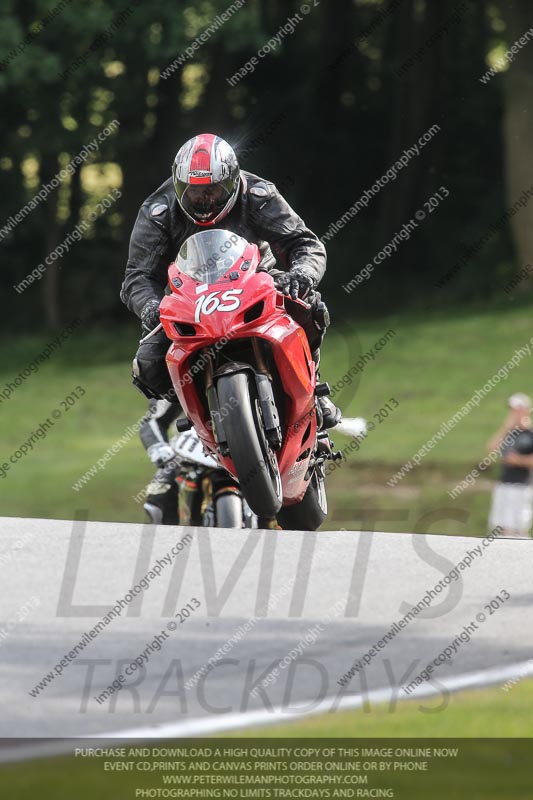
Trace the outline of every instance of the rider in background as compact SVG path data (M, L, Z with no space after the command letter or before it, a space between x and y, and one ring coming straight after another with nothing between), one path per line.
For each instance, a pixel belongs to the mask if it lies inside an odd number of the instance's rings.
M168 438L168 429L180 414L180 405L163 399L158 400L150 399L149 410L141 422L140 433L141 440L151 461L158 468L153 478L146 488L146 495L144 507L151 521L157 524L169 525L178 524L178 486L176 481L177 469L179 465L179 460Z
M196 524L193 517L204 509L202 500L205 500L206 488L193 465L192 470L187 467L187 459L183 454L183 449L179 455L169 437L169 429L181 414L180 405L163 400L151 399L147 413L141 421L140 438L152 463L157 467L157 471L143 493L144 497L144 508L150 522L160 525ZM209 491L210 495L215 500L222 495L237 494L242 501L242 496L235 480L222 469L214 470L209 465L203 475L210 474ZM274 517L270 519L263 518L260 526L264 528L279 528ZM188 433L181 436L190 438L192 434ZM189 444L188 451L189 455L193 449Z
M310 303L310 312L298 321L305 330L317 369L320 361L320 346L330 318L315 289L326 270L326 253L322 243L290 206L271 182L240 169L234 151L226 141L213 134L201 134L185 142L175 157L171 176L141 206L131 237L128 260L120 298L141 320L143 336L152 331L159 324L159 306L168 283L167 270L183 243L200 228L221 228L235 233L258 246L261 256L260 268L271 273L277 286L287 294ZM139 346L133 369L134 383L148 397L177 402L165 361L170 342L162 329ZM331 428L339 422L341 414L328 397L319 397L323 428Z

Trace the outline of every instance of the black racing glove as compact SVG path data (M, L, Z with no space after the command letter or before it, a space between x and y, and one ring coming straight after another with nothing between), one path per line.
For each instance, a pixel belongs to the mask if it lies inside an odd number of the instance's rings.
M303 267L294 267L288 272L284 273L276 278L276 283L279 289L285 294L294 299L301 298L303 301L314 288L316 284L315 280Z
M160 303L158 300L152 299L147 302L142 309L140 318L141 320L143 334L149 334L160 322L160 314L159 309Z

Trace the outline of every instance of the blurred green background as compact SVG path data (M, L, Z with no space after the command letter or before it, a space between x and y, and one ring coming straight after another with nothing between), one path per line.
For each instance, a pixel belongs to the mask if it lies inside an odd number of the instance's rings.
M328 244L328 271L321 287L334 318L324 351L323 376L333 384L392 327L397 334L357 380L335 398L346 413L369 418L393 396L400 405L329 480L330 512L326 527L481 534L485 533L490 470L474 488L453 501L446 493L483 458L486 440L502 422L508 394L532 390L528 357L393 490L385 482L413 455L529 338L533 233L529 197L512 217L509 211L533 184L533 43L525 44L508 64L503 53L530 28L530 5L524 0L480 0L476 3L364 0L310 3L311 10L253 72L231 87L227 81L301 8L298 1L248 0L166 79L160 76L229 7L227 0L174 3L156 0L149 4L96 2L80 7L77 3L2 0L3 23L0 29L0 96L3 102L0 141L0 284L3 302L0 317L0 391L75 317L83 321L62 348L0 405L0 464L78 384L87 392L0 482L0 514L70 518L81 508L93 519L142 520L142 509L133 499L151 476L152 469L135 435L79 492L71 488L145 411L146 403L130 386L130 365L140 328L118 300L130 232L140 203L169 176L173 154L188 137L205 130L217 132L234 144L243 168L272 179L319 237L433 125L440 127L433 139ZM396 250L350 295L341 289L443 185L451 193ZM115 187L123 196L89 224L83 238L20 295L13 288L91 214ZM16 225L10 220L115 119L119 123L78 168ZM457 520L458 507L467 515L464 523ZM480 80L491 66L497 74ZM338 434L337 447L348 443Z
M347 448L347 458L327 478L330 513L323 528L429 532L485 536L490 483L498 467L488 469L472 488L453 499L447 494L483 459L487 440L503 420L507 395L530 385L531 361L526 354L519 364L407 476L391 489L387 483L406 460L412 457L487 381L519 349L530 342L530 309L523 307L498 307L426 316L416 313L358 322L330 333L324 351L324 373L333 384L342 378L361 352L366 352L391 328L396 334L354 380L334 397L348 416L363 416L376 425L357 450L350 450L350 438L334 433L336 448ZM2 515L72 519L76 511L87 510L90 520L143 521L142 505L134 501L154 471L133 428L146 410L146 401L130 384L130 352L138 336L137 327L73 333L58 352L28 378L0 406L3 422L2 449L3 460L15 451L56 407L63 415L29 453L12 466L0 483ZM0 379L0 391L44 347L41 335L17 340L5 354ZM80 385L87 391L67 412L59 402ZM375 415L392 397L399 404L381 423ZM103 469L91 470L116 442L119 446ZM88 480L77 489L72 488L86 475Z

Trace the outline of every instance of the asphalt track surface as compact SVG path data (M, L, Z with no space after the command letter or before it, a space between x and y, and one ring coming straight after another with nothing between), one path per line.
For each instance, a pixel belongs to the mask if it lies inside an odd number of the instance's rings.
M478 620L470 642L462 641L452 656L435 668L430 683L436 690L424 707L435 708L444 700L438 695L439 680L527 661L533 651L533 633L529 613L532 601L533 543L521 540L494 540L483 547L480 538L341 531L319 533L172 528L112 523L0 518L0 576L2 591L0 618L0 739L93 736L178 722L220 720L227 715L264 711L288 716L296 706L311 710L328 701L335 710L340 699L388 688L391 702L407 697L403 689L469 625ZM343 688L337 682L384 634L478 546L482 552L433 598L429 607L414 617ZM71 660L61 661L100 620L158 561L165 566L142 587L140 593ZM163 636L161 649L150 652L148 662L126 679L123 687L98 704L96 699L158 636ZM55 678L32 697L29 692L51 671ZM181 624L175 614L187 606L195 608ZM179 541L179 552L166 564L165 557ZM491 599L511 597L488 608ZM265 682L254 694L259 679Z

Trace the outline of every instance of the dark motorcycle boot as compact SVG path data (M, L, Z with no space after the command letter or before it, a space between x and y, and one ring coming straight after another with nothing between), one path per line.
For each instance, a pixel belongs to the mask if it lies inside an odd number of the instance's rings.
M332 401L329 397L330 389L328 384L319 382L320 349L318 348L313 351L312 356L314 362L316 366L317 378L317 383L315 391L319 415L319 429L324 430L333 428L341 421L342 415L341 411Z
M165 467L158 470L153 479L147 487L147 495L144 504L144 508L150 521L156 524L169 525L176 525L179 523L178 512L178 488L175 477L175 467Z
M327 396L317 397L322 417L322 422L321 429L324 430L333 428L341 421L342 415L341 411Z

